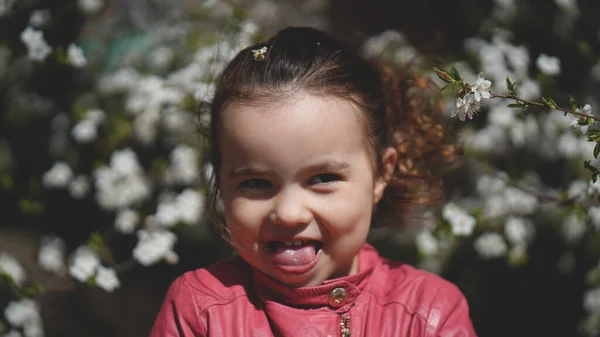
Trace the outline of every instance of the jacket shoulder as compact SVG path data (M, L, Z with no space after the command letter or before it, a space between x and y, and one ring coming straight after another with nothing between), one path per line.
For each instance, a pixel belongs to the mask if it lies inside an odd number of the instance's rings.
M234 259L230 259L219 262L208 267L187 272L172 282L161 307L150 334L151 337L158 337L175 336L180 337L205 336L207 331L207 322L206 317L203 313L211 306L231 301L236 298L245 295L245 282L247 282L247 274L243 262Z
M178 283L187 285L186 290L191 293L186 295L194 298L199 310L203 311L211 306L230 302L242 296L247 296L248 280L250 274L249 267L238 257L217 262L206 267L189 271L185 273L173 282L174 285Z
M416 314L427 320L433 314L442 314L451 312L460 302L464 301L464 296L458 287L452 283L435 274L421 270L406 264L384 260L381 273L385 276L378 279L383 283L373 289L379 289L378 297L381 305L394 303L401 304L409 314Z

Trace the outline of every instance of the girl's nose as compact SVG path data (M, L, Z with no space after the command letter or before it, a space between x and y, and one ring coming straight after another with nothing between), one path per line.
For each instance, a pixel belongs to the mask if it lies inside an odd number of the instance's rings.
M310 223L312 219L312 213L306 203L306 197L296 191L289 191L281 191L279 195L275 199L274 207L270 215L270 219L274 224L278 225L291 227L299 225L304 225Z

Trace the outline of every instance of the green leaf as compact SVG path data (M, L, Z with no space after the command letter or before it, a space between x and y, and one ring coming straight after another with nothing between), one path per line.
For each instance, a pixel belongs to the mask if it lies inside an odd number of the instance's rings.
M14 182L10 174L6 173L2 174L0 174L0 190L2 190L7 191L12 189L14 185Z
M19 202L19 207L21 211L22 212L26 214L40 214L44 212L44 204L38 201L25 199L21 199Z
M451 77L455 80L459 80L460 78L460 76L457 69L453 67L450 71L450 73Z
M600 139L600 130L588 130L586 134L588 141L596 141Z
M556 104L550 96L548 99L547 99L543 97L542 96L542 100L543 104L549 108L554 109L556 108Z
M523 104L521 103L512 103L508 105L508 107L513 108L522 108L523 106Z
M509 77L507 75L506 80L506 85L510 95L512 96L516 96L516 86L517 82L511 82Z
M446 82L451 84L454 83L454 80L451 75L447 72L443 70L436 67L433 67L433 69L437 76L442 80Z
M577 106L575 98L571 95L569 95L569 103L571 107L572 110L576 110L577 108Z
M594 158L597 158L600 153L600 141L598 142L597 142L594 148L593 152Z

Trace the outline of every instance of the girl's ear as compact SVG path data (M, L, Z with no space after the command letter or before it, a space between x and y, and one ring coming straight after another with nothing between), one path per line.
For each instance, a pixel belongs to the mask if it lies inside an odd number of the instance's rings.
M376 178L373 191L373 201L375 205L380 201L387 186L390 180L392 179L398 158L398 154L395 148L391 147L387 147L382 153L381 159L382 161L382 170L380 175Z

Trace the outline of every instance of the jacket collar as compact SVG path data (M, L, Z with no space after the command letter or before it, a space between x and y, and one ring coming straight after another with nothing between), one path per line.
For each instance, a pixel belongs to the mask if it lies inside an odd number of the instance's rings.
M305 308L311 308L328 307L339 312L344 312L350 309L366 288L370 277L376 266L380 261L379 255L373 247L365 243L359 253L359 271L357 274L325 281L322 285L311 287L305 287L293 288L282 284L276 281L259 271L255 270L253 272L254 287L259 298L264 302L275 302L294 307ZM333 290L341 287L345 290L345 294L342 305L338 307L332 307L329 303Z

